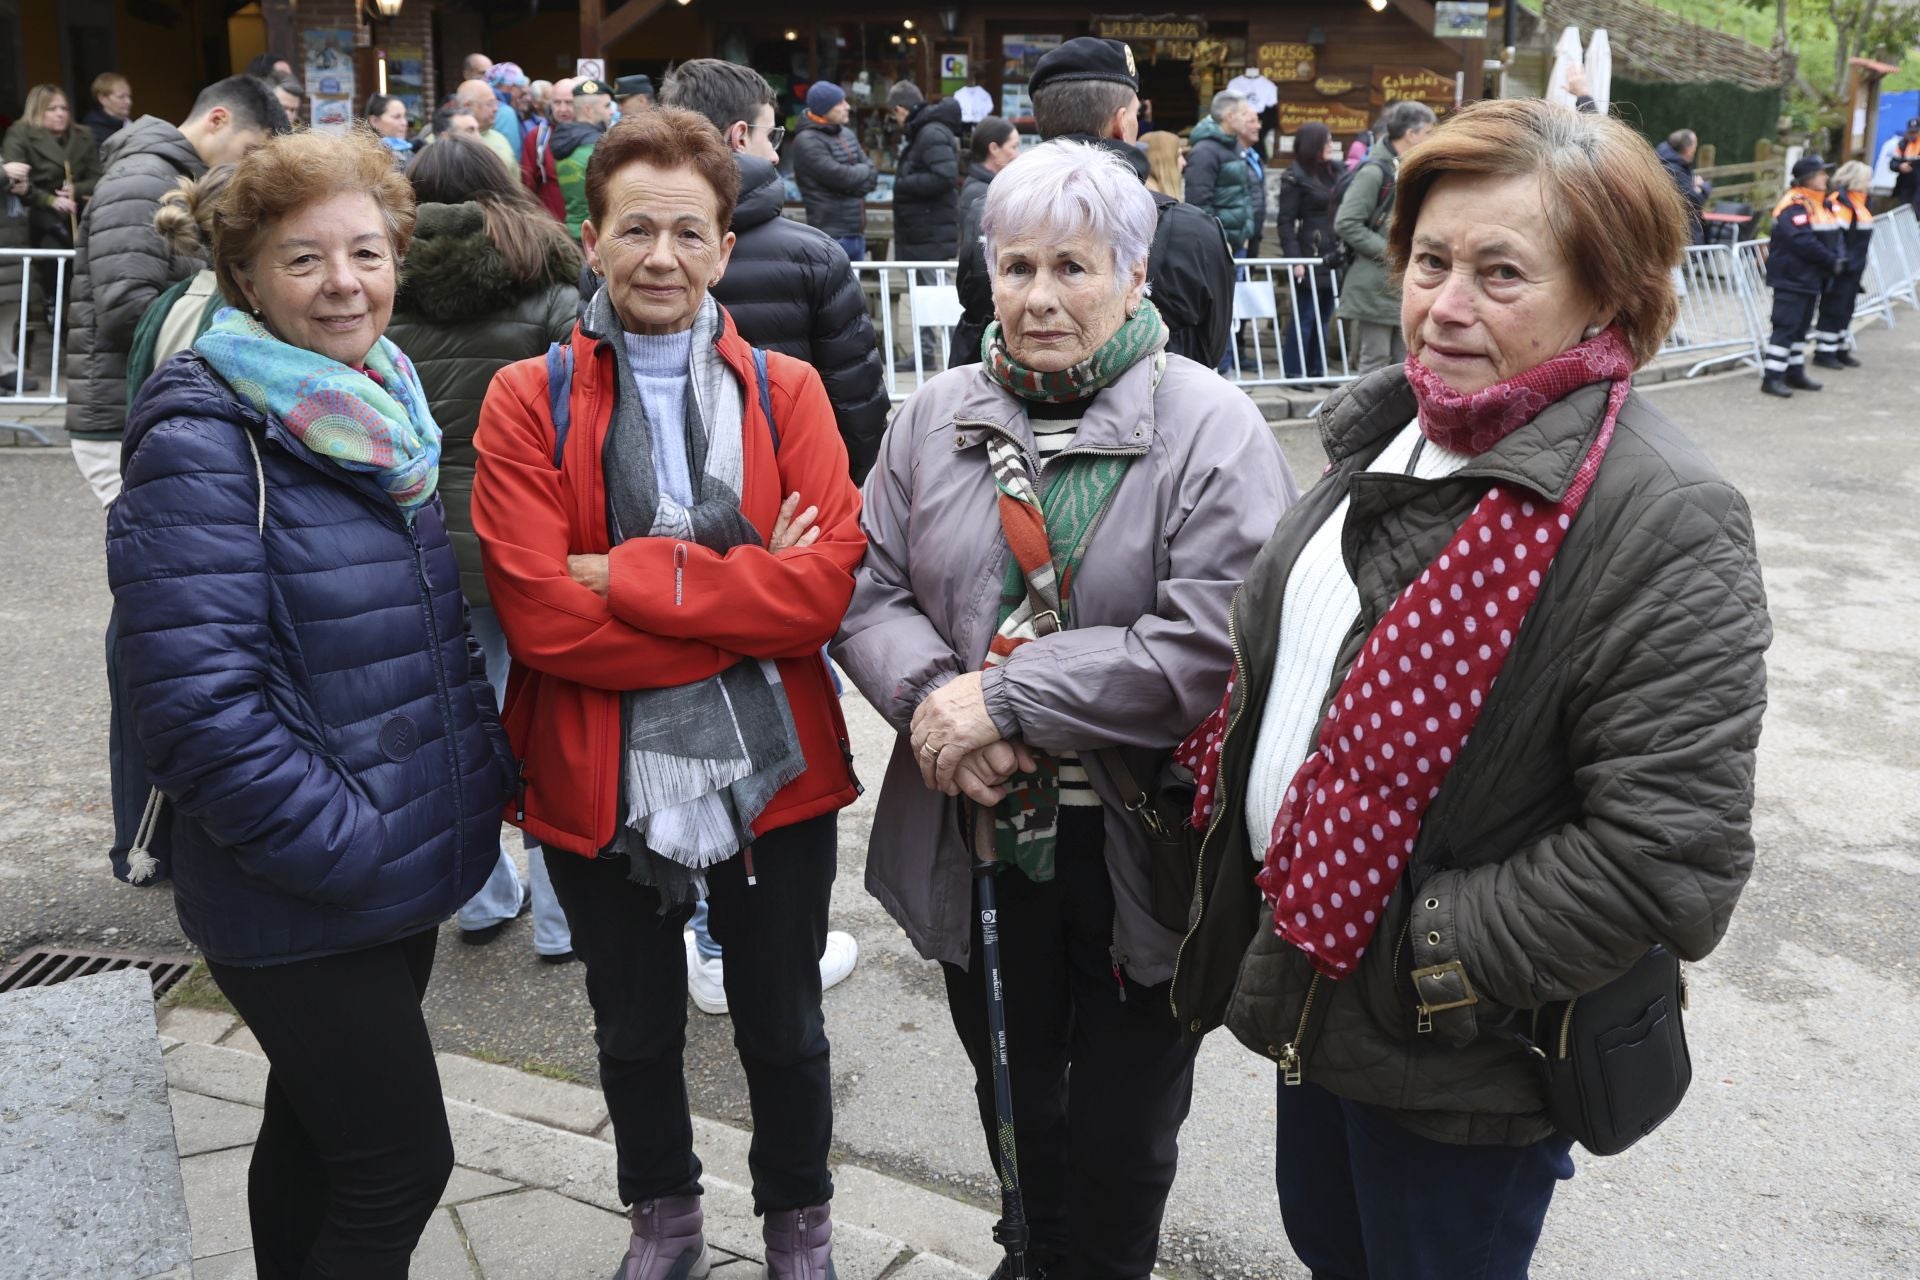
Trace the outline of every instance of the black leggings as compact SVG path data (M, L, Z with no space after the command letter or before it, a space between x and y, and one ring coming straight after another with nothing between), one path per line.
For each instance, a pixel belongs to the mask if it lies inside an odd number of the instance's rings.
M432 969L437 933L430 929L395 942L335 956L258 968L208 964L214 979L254 1033L271 1064L262 1123L249 1172L249 1208L257 1274L264 1280L399 1280L451 1174L453 1151L433 1051L420 1006Z

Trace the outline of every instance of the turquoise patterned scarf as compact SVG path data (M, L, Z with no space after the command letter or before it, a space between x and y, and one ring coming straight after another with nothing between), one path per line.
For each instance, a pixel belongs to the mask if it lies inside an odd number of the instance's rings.
M257 320L232 307L222 309L193 346L236 392L271 419L278 420L311 451L347 471L371 473L408 518L435 495L442 435L429 410L426 394L410 361L391 341L381 337L368 353L364 372L278 339Z

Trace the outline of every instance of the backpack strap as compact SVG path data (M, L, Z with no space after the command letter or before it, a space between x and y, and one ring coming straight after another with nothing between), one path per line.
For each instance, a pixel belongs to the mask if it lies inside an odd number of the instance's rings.
M770 434L774 450L778 454L781 442L780 432L772 410L771 401L767 351L756 347L751 349L759 402Z
M573 370L573 352L571 343L554 342L550 344L546 356L549 408L554 427L553 461L556 469L561 469L565 444L570 427L570 393Z

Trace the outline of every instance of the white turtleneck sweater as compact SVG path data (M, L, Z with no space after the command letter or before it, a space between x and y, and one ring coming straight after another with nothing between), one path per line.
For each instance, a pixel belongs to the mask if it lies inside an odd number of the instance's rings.
M1360 614L1359 594L1342 555L1342 536L1351 501L1345 497L1305 545L1291 569L1283 595L1280 632L1272 683L1263 711L1244 801L1254 859L1263 861L1287 786L1314 746L1342 642ZM1456 473L1471 460L1471 455L1455 453L1422 438L1417 419L1398 433L1366 471L1408 474L1421 479L1437 479Z

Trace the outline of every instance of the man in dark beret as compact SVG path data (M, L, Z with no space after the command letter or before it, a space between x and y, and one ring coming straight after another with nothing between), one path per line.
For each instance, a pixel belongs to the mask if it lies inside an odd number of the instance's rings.
M619 77L614 83L614 96L621 114L630 114L652 106L655 99L655 87L647 74L632 74Z
M1230 335L1235 270L1232 254L1218 221L1205 211L1162 193L1153 193L1159 220L1149 259L1148 275L1152 297L1169 330L1168 350L1216 368L1225 354ZM1044 140L1074 140L1106 148L1122 158L1145 183L1148 171L1145 155L1137 146L1139 104L1137 70L1132 50L1122 41L1079 36L1040 57L1028 85L1037 127ZM954 330L951 363L978 363L982 336L994 317L990 270L979 241L960 245L956 283L965 314Z

